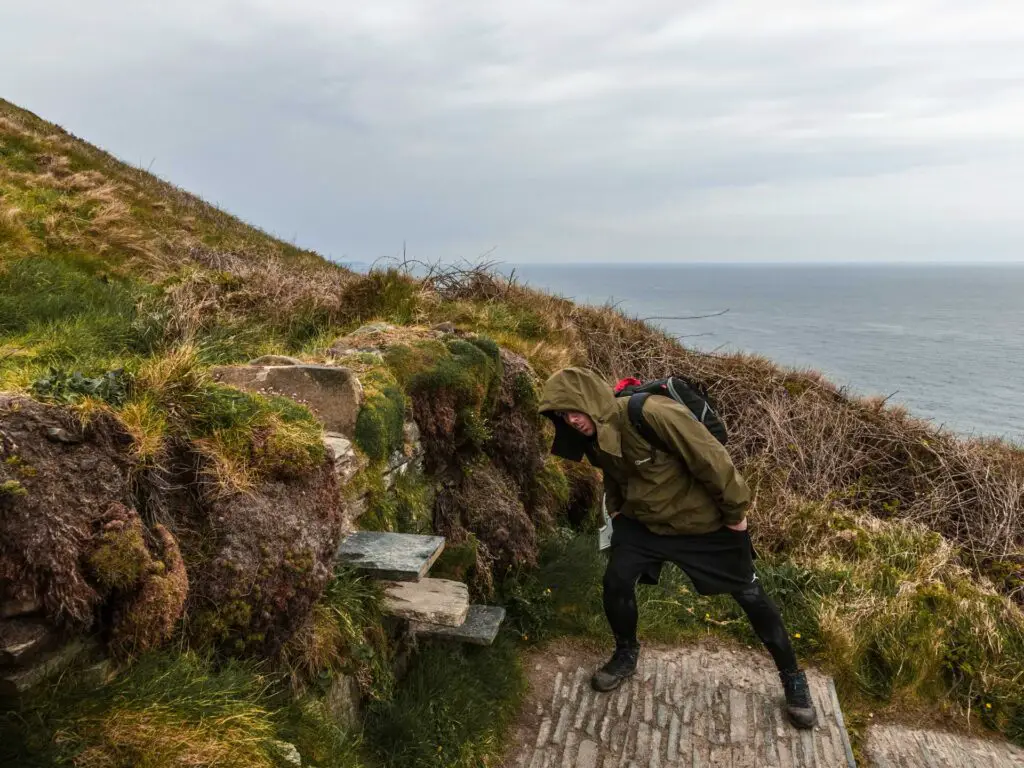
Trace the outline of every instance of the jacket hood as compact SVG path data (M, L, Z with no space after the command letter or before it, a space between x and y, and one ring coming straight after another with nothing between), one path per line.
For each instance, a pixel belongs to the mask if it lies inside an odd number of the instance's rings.
M555 411L578 411L586 414L594 421L596 428L596 441L601 450L615 456L621 456L621 436L618 424L619 413L612 387L592 371L580 368L566 368L552 375L543 387L539 412L551 419L555 426L556 436L551 451L554 455L573 460L580 461L592 439L584 436L555 415Z

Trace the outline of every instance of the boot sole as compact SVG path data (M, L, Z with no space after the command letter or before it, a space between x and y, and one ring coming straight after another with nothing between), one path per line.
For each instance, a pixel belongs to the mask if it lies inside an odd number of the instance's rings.
M617 681L612 685L608 687L600 687L592 677L591 684L592 689L598 692L610 692L616 690L624 682L636 674L636 670L635 670L617 679Z
M787 712L787 718L791 725L800 730L810 730L817 726L818 720L816 713L810 723L799 721Z

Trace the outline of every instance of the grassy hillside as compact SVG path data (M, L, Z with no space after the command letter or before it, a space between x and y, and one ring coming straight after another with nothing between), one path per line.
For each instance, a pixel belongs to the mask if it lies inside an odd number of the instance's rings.
M516 661L523 646L560 633L605 638L597 590L602 562L591 540L599 486L592 470L544 456L549 436L534 410L542 378L568 364L584 365L610 377L684 374L707 387L731 428L730 450L757 493L751 522L765 581L780 602L800 653L830 668L855 726L875 717L969 719L1024 742L1024 452L997 441L961 440L880 401L852 398L813 372L785 370L758 356L698 354L657 329L608 308L584 307L518 285L483 268L397 268L356 275L262 233L5 102L0 102L0 382L7 430L20 449L0 446L0 599L34 591L47 594L46 615L73 635L96 631L115 658L117 674L98 682L86 670L7 721L6 744L25 765L74 760L75 765L276 765L278 738L297 744L306 764L332 766L480 765L499 752L524 682ZM373 584L329 569L341 513L357 491L370 494L363 526L444 534L450 542L440 572L468 581L476 597L509 606L509 630L494 649L456 654L427 648L400 684L391 675L392 648ZM342 488L326 466L321 427L307 409L287 399L242 393L213 382L209 368L274 353L353 367L366 390L354 437L367 467ZM731 603L694 596L677 574L642 593L644 636L670 641L708 633L749 643L749 632ZM102 483L101 505L81 503L80 472L39 439L40 424L81 432ZM325 715L322 695L333 674L353 674L370 703L364 733L343 733ZM428 452L425 472L384 488L383 463L401 444L403 420L416 420ZM339 354L331 343L371 321L391 324L374 336L375 353ZM455 332L430 332L440 322Z

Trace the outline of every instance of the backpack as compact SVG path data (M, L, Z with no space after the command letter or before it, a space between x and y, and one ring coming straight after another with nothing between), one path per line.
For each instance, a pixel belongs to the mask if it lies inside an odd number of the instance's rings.
M667 453L671 451L647 423L643 416L643 406L649 396L654 395L669 397L678 403L687 407L694 416L721 444L726 445L728 438L727 428L704 393L695 385L680 377L670 376L666 378L644 383L634 378L623 379L615 385L615 397L629 397L627 412L630 423L649 444Z

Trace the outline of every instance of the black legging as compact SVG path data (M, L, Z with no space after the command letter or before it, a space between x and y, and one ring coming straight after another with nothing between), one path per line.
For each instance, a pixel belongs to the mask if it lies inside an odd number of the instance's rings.
M745 612L755 632L770 653L779 671L797 671L798 663L780 614L774 603L764 591L759 581L755 581L748 588L730 594ZM618 643L636 644L638 612L635 594L635 584L618 579L606 572L603 584L603 599L605 614Z

